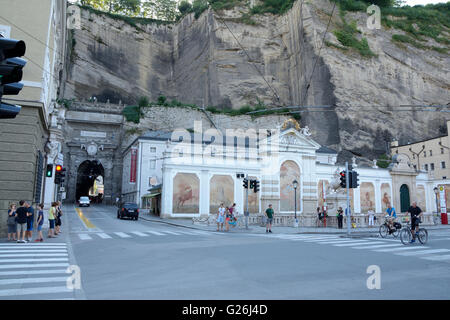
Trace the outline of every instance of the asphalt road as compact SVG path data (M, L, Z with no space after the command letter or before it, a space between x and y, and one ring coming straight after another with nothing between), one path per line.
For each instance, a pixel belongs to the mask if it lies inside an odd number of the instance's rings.
M63 233L56 239L47 239L41 244L0 243L0 299L225 299L229 300L252 299L450 299L450 230L430 230L428 244L405 246L393 238L383 239L366 237L349 239L338 235L322 234L314 235L308 234L288 235L278 234L275 226L273 234L265 234L263 227L260 234L225 233L202 231L142 220L119 220L110 207L94 206L78 209L74 206L64 206ZM67 268L70 264L80 267L81 289L67 287ZM380 288L368 289L368 277L370 285ZM377 271L367 272L369 265Z

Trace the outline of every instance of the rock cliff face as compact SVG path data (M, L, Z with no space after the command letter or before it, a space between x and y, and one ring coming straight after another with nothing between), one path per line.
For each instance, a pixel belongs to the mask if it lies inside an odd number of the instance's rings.
M450 119L450 114L434 112L409 112L386 106L444 104L450 103L449 56L435 51L426 51L410 47L400 48L391 42L392 33L402 33L395 30L369 30L366 26L367 15L360 13L347 14L348 18L358 20L358 27L376 56L371 58L364 58L350 50L345 52L322 43L333 5L326 0L295 2L292 9L283 16L268 15L252 17L258 24L250 26L239 21L241 8L215 13L209 9L196 20L192 13L176 24L166 25L151 24L134 27L124 22L82 10L82 29L72 33L75 40L65 91L65 98L86 99L94 95L99 101L134 103L142 95L154 100L160 95L186 103L213 105L219 108L238 108L246 104L257 104L257 98L270 105L331 105L328 112L302 112L301 126L310 126L315 141L339 150L343 160L352 153L370 158L386 152L387 142L396 137L401 143L438 136L440 126L445 127L445 118ZM332 32L340 18L337 7L325 38L328 43L339 44ZM189 112L170 110L183 116L174 116L171 127L184 126ZM245 122L241 125L256 127L280 120L285 117L269 117L271 121ZM217 125L223 129L239 126L237 118ZM160 127L146 121L145 127Z

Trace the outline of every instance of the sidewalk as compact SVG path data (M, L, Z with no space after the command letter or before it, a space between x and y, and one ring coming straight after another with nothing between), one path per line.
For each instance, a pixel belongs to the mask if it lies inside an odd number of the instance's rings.
M140 219L169 225L206 231L217 231L217 224L212 224L208 225L200 223L193 224L191 218L181 219L183 218L175 219L162 219L159 217L145 214L140 216ZM287 234L343 234L347 234L347 230L346 225L343 229L339 229L332 227L323 228L309 227L298 227L298 228L282 226L273 226L272 229L274 233ZM257 225L249 225L248 229L235 227L236 228L230 227L230 233L265 233L265 227ZM351 235L378 235L379 229L379 225L372 228L361 228L351 229ZM437 226L423 226L429 230L450 230L450 225L439 225Z

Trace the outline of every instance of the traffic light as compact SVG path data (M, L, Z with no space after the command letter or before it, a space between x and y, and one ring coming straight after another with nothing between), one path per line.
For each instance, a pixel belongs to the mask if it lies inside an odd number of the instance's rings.
M56 165L55 170L55 181L54 179L55 184L59 184L61 183L61 179L62 175L61 174L63 169L61 165Z
M246 189L248 189L248 185L249 187L248 183L248 179L246 178L244 178L243 183L243 187Z
M340 174L340 185L342 188L346 188L346 173L345 171L341 171Z
M1 102L2 95L17 95L23 89L23 84L18 82L22 79L23 74L22 70L26 63L24 59L17 58L24 55L26 50L25 42L21 40L8 39L0 37L0 119L11 118L15 118L20 111L21 107L19 106Z
M254 180L254 182L253 189L256 194L259 190L260 184L261 183L257 180Z
M349 180L350 184L350 188L358 188L359 184L358 183L359 179L358 178L358 173L355 171L351 171L350 173Z
M46 173L46 177L48 178L52 177L53 169L53 164L47 164Z
M249 188L252 189L253 189L255 184L255 180L250 180L250 183Z
M66 173L66 168L62 168L62 170L60 172L60 184L64 184L65 180L65 175L66 177L65 171Z

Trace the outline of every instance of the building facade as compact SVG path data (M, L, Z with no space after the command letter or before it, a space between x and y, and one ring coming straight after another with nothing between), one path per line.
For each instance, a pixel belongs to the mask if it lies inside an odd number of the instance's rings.
M45 179L44 174L46 163L52 163L61 157L60 141L62 137L58 132L58 114L54 113L59 87L61 80L60 76L64 61L65 51L66 19L66 0L0 0L0 30L5 38L23 40L26 44L26 52L23 58L27 63L23 70L23 79L24 87L18 96L3 96L2 101L12 104L16 104L22 107L20 112L15 119L0 119L0 231L5 232L6 227L5 223L8 205L12 202L17 202L22 199L33 203L42 202L47 198L54 198L55 187L52 179Z
M329 214L333 215L341 204L338 199L342 199L342 193L339 189L339 172L345 168L336 164L337 153L333 150L321 146L313 140L307 128L301 128L293 121L288 121L270 135L257 135L256 144L252 144L252 138L247 136L238 142L240 138L229 134L191 133L151 131L136 139L124 152L123 161L122 197L125 202L137 202L144 210L148 205L147 197L159 198L160 208L149 208L152 212L159 211L162 218L178 218L203 217L217 213L217 209L222 202L226 207L236 203L238 212L243 213L247 208L247 190L243 188L243 176L260 181L260 189L256 194L253 189L248 189L248 209L251 215L261 215L271 203L278 216L292 217L294 214L313 217L318 206L326 208ZM435 194L432 189L439 184L431 180L425 172L417 172L410 164L409 156L400 153L388 169L376 167L359 167L355 162L353 166L359 175L359 188L350 189L350 199L352 210L355 214L366 215L369 209L381 214L385 212L388 204L392 204L400 212L406 212L412 202L416 201L423 211L429 213L436 210ZM294 179L298 186L294 189Z

